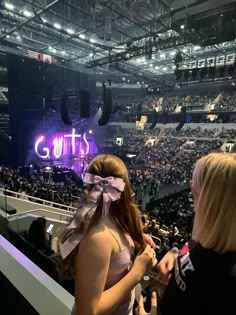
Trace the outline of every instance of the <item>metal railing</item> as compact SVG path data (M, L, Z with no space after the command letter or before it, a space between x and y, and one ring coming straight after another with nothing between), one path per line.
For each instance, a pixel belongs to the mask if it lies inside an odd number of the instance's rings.
M162 243L161 239L157 237L152 235L153 234L149 234L147 235L151 236L155 243L156 243L157 240L158 242L158 244L155 244L158 245L160 248Z
M0 189L0 194L1 192L3 196L4 195L16 198L30 202L38 203L43 205L53 207L58 209L67 211L74 212L78 209L77 208L66 205L61 204L46 200L35 197L28 195L12 191L7 189L1 188Z
M33 213L40 212L47 213L59 216L59 221L64 221L62 222L66 221L62 219L64 217L68 219L73 217L73 215L72 213L68 213L68 211L64 211L66 212L64 213L43 209L32 209L34 210L30 210L14 214L7 214L7 219L10 221L18 219L23 216L26 215Z

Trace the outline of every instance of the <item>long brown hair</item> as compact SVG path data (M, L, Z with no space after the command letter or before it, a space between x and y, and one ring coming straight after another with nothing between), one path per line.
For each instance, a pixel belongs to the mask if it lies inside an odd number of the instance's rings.
M118 201L112 202L110 209L110 214L117 223L124 231L130 235L138 249L144 249L145 245L143 238L142 225L140 213L138 208L134 200L134 195L129 181L128 172L126 167L122 160L115 156L107 154L102 154L95 157L91 162L86 172L105 178L111 176L121 178L125 181L125 187ZM62 278L72 277L74 270L74 260L78 249L78 245L68 256L65 260L60 259L58 264L59 272ZM83 222L78 229L66 229L59 238L59 244L64 243L72 234L83 230ZM96 225L100 219L102 214L102 199L101 197L96 211L91 221L89 228ZM89 194L89 188L84 190L84 191L80 204L82 204Z

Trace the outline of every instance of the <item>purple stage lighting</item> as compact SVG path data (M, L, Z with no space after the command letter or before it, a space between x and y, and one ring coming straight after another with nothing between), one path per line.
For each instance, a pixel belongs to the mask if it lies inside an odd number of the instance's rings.
M94 140L93 135L90 131L86 132L82 134L77 133L73 127L71 133L65 132L59 132L49 135L39 134L36 138L34 144L34 151L37 156L41 159L46 160L55 160L65 158L70 158L83 157L97 154L98 152L97 146Z

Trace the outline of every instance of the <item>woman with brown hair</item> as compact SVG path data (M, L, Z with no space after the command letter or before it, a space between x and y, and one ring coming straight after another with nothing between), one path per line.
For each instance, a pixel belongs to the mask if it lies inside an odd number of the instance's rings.
M78 212L60 239L60 251L63 259L61 273L68 275L72 272L75 280L75 305L71 314L88 315L111 315L131 315L134 301L134 287L141 280L143 276L155 266L157 262L154 251L150 245L145 246L146 240L142 232L142 225L139 211L134 201L126 167L120 159L111 155L99 155L92 160L84 177L84 182L87 186L82 197ZM135 260L131 269L131 250L134 244L137 250L144 251Z

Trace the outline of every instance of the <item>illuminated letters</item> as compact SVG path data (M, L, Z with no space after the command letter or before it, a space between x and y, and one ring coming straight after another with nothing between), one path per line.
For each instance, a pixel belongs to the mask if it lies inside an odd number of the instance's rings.
M38 148L41 142L42 143L45 139L45 138L43 135L41 136L36 140L35 144L34 148L35 146L35 151L38 156L39 157L43 159L47 159L50 158L50 152L49 148L45 147L41 148L43 149L41 150L45 152L45 155L41 155L38 151Z
M71 156L73 157L78 156L85 156L90 153L92 154L97 153L97 149L96 145L91 137L92 132L84 132L83 135L77 134L75 129L73 127L71 133L58 133L54 134L47 139L45 135L39 135L36 139L34 146L34 149L37 156L42 159L48 159L53 158L58 159L64 156L68 157ZM91 140L94 146L90 146L90 142ZM87 138L89 135L89 140ZM92 150L92 152L89 151Z
M55 138L53 142L53 152L56 159L60 158L62 154L63 150L63 138L61 137L59 138Z
M83 136L83 139L86 145L86 149L85 154L86 156L89 152L89 144L86 138L86 131Z
M75 134L75 130L73 127L72 132L73 133L63 136L66 138L71 138L72 152L73 156L75 153L75 140L76 138L80 138L82 136L79 134Z

